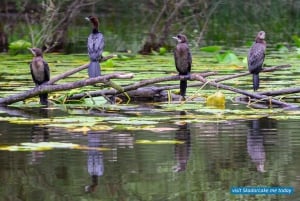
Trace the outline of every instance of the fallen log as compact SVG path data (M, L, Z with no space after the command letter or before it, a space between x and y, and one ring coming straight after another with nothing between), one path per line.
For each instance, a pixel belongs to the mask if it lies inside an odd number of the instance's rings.
M47 93L51 92L68 90L85 86L89 85L93 85L97 83L105 83L109 81L111 79L129 79L133 78L133 74L115 73L111 74L110 74L94 78L91 78L74 82L70 83L63 84L57 85L50 85L44 84L22 93L9 96L4 98L0 98L0 105L7 105L20 101L36 96L41 93Z
M151 84L159 83L169 81L173 81L177 80L186 79L186 77L177 75L173 75L175 76L169 76L157 78L149 79L140 81L135 83L131 85L125 86L123 87L123 91L119 91L114 89L106 89L92 92L88 93L89 98L90 97L93 97L107 95L116 95L126 92L134 90L139 89L142 87L147 86ZM68 100L77 100L83 98L87 96L87 93L82 93L80 94L76 94L71 96L66 99ZM211 75L215 73L208 72L206 73L199 74L203 77L206 77ZM153 91L153 90L149 88L150 89L150 93L148 89L146 93L154 94L152 93L154 92L159 92L159 90ZM195 75L199 75L197 74L190 74L190 80L194 80Z

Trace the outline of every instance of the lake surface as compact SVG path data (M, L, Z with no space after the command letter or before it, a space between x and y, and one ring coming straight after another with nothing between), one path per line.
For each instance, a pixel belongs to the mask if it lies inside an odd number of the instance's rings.
M203 101L193 100L183 105L177 102L145 103L123 103L113 106L105 104L97 107L74 105L52 104L48 109L36 107L36 99L7 108L0 109L0 193L0 200L45 200L153 200L158 201L173 200L298 200L300 196L300 153L300 110L262 109L253 109L231 102L234 93L223 91L226 96L226 109L216 109L208 108ZM149 72L158 77L176 73L171 55L162 56L140 56L128 61L115 59L113 67L103 66L104 75L116 71L133 72L137 74L133 80L117 82L123 84L149 78ZM18 57L11 57L0 61L2 78L0 88L2 97L33 88L26 61L30 61L30 56L25 56L25 60ZM266 90L297 85L298 81L297 59L288 54L282 55L275 51L272 59L267 60L267 66L289 63L293 65L291 69L262 75L261 89ZM217 63L212 55L194 53L194 70L198 72L206 70L218 71L220 76L232 73L246 71L242 62L237 65ZM232 195L230 189L234 186L285 186L294 188L294 195ZM85 55L60 55L50 54L45 57L49 63L53 76L76 66L84 61ZM224 82L229 85L251 90L251 77L244 77ZM63 82L86 78L86 72L82 72ZM199 92L203 95L211 93L215 90L208 87ZM247 49L243 49L237 53L241 61ZM19 64L18 70L12 68L11 59ZM188 95L193 95L198 89L188 88ZM64 92L49 95L53 99Z
M64 129L51 125L26 124L22 125L0 121L0 139L2 145L15 145L26 142L55 142L72 143L80 145L82 149L58 148L42 151L1 151L0 160L1 193L2 200L174 200L295 200L299 199L300 138L299 134L300 124L299 120L277 120L271 116L267 117L244 120L221 120L216 122L202 121L195 123L189 123L192 118L182 112L173 112L163 113L154 108L140 108L137 116L150 117L156 115L162 119L156 118L157 126L141 125L119 127L116 122L114 130L106 131L97 130L81 131L72 131L72 129ZM230 190L234 186L292 186L295 190L294 195L280 196L271 195L247 196L231 195ZM11 108L8 112L25 116L34 114L34 119L53 118L63 114L53 111L39 111L35 109L28 111ZM106 114L98 113L87 116L107 116L107 121L116 119L116 114ZM131 118L133 111L123 111L119 116ZM171 120L163 120L166 116L172 116ZM90 149L86 147L101 149Z

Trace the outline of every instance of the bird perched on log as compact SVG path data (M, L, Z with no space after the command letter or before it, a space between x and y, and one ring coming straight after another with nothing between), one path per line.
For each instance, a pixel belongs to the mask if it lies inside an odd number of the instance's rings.
M48 64L43 58L43 54L41 49L37 48L28 48L34 56L31 63L30 64L30 69L32 77L33 80L36 86L42 85L43 84L48 81L49 81L50 77L50 72ZM44 105L48 105L48 93L44 93L39 95L40 99L40 104Z
M101 59L104 46L104 39L103 34L99 32L98 27L99 23L97 18L94 16L93 16L86 17L86 19L91 22L93 27L92 29L92 33L89 35L87 44L88 52L90 59L90 63L88 69L88 74L90 78L96 77L101 75L101 73L99 61Z
M191 69L192 59L188 44L187 37L185 36L186 35L180 34L175 37L173 37L176 41L177 39L177 44L174 50L174 56L176 68L180 76L181 75L187 75L189 76ZM183 99L185 99L187 84L187 80L181 80L180 83L180 94Z
M259 31L256 37L255 43L250 49L248 55L248 68L249 72L253 74L253 89L254 91L258 90L259 86L259 73L262 69L263 62L264 62L266 46L265 36L265 32L263 31Z

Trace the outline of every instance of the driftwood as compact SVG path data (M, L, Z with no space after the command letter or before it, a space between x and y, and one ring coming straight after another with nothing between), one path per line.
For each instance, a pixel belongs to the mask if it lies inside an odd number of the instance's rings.
M71 83L62 84L58 85L50 85L44 84L27 91L19 94L9 96L5 98L1 98L0 101L0 105L7 105L20 101L36 96L39 94L48 92L47 93L51 92L68 90L76 88L78 88L89 85L93 85L97 83L106 83L111 79L128 79L133 78L133 74L115 73L111 74L110 74L94 78L91 78Z
M158 78L156 78L145 80L140 81L128 86L123 87L123 91L119 91L114 89L108 89L97 91L91 92L88 94L89 97L93 97L105 95L117 95L125 92L136 90L136 89L140 91L135 93L141 93L142 87L157 83L159 83L169 81L173 81L177 80L186 79L185 77L180 77L179 75L175 75L173 76L169 76ZM80 99L86 96L88 95L85 92L80 94L78 94L68 97L69 100L73 100ZM154 92L158 93L160 92L159 90L155 90L155 87L147 88L150 90L145 90L144 94L145 93L147 93L154 94ZM207 73L199 74L203 77L206 77L211 75L215 73L208 72ZM194 80L196 79L193 79L195 74L191 74L190 76L190 80Z
M197 83L187 85L190 87L208 85L218 88L220 88L244 95L251 99L268 101L270 104L285 108L293 108L297 107L296 105L287 103L271 98L272 92L257 93L253 93L222 84L218 83L219 82L247 75L249 75L248 72L225 76L209 81L205 77L217 74L215 72L197 73L192 73L189 77L176 75L144 80L122 87L114 83L109 79L128 79L133 77L133 74L115 73L95 78L87 79L71 83L56 85L51 85L59 80L69 76L75 73L87 68L89 64L85 64L53 78L46 84L37 87L23 93L10 96L4 98L0 98L0 105L7 105L36 96L41 93L68 90L98 83L104 83L109 86L113 87L113 89L107 89L72 95L66 99L68 100L81 99L81 98L90 97L103 96L105 97L110 95L114 96L122 94L126 94L126 97L153 97L151 98L160 97L168 97L169 99L170 94L167 94L166 90L177 88L179 88L179 85L157 87L149 86L158 83L185 79L201 81ZM290 89L282 90L272 93L277 95L284 93L296 93L300 91L300 88L290 88ZM269 72L284 68L290 67L290 65L282 65L279 66L264 68L262 72ZM114 57L112 56L107 56L102 61ZM177 97L179 96L173 95L171 97Z
M131 96L148 97L153 97L153 98L157 97L166 96L166 93L162 94L162 88L157 87L153 87L141 88L143 87L152 84L167 81L183 79L177 75L175 76L170 76L161 78L157 78L146 80L141 81L125 87L123 91L111 90L102 90L94 92L88 93L91 97L103 95L116 95L121 93L125 91L132 91L127 95ZM239 89L228 86L223 84L217 83L217 81L221 81L243 76L250 74L248 73L242 73L234 75L227 76L211 81L207 80L203 77L211 75L211 73L203 74L191 74L189 80L197 80L201 82L201 85L205 84L216 87L216 88L220 88L244 95L253 99L264 100L269 102L270 104L285 108L293 108L297 107L296 105L283 102L272 98L265 95L262 95L257 93L253 93ZM282 68L286 68L291 66L289 65L285 65L281 66L277 66L270 68L264 69L263 72L270 72ZM69 99L78 99L83 98L87 94L79 94L69 97Z

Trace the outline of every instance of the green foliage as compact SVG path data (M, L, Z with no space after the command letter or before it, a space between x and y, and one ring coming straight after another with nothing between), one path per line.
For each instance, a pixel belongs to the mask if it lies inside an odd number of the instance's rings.
M108 60L102 63L101 66L104 67L110 68L114 67L114 63L112 59L111 59L109 60Z
M159 50L159 55L165 55L167 51L167 48L163 47L160 47Z
M300 47L300 37L296 35L293 35L292 38L294 42L297 47Z
M201 46L200 51L206 52L210 52L212 53L219 52L222 48L222 46L204 46L206 47L202 47Z
M167 48L165 47L161 47L157 50L159 51L152 50L151 54L152 53L154 55L165 55L167 52Z
M9 51L10 53L16 55L14 54L24 53L28 52L27 48L32 47L32 44L30 42L23 40L16 40L18 41L11 42L9 45Z
M280 53L285 53L289 52L289 49L283 44L277 44L276 46L276 50Z

